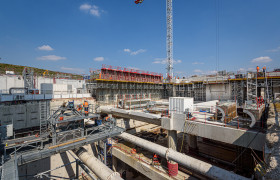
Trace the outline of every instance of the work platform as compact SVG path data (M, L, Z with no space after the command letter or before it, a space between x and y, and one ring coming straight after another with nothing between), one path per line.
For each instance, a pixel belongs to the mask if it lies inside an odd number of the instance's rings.
M124 131L124 129L116 126L112 127L107 125L101 125L99 126L94 127L90 128L87 128L88 135L80 139L76 139L72 141L66 142L68 143L59 144L54 146L53 147L51 143L45 143L43 149L39 149L35 146L34 145L35 148L26 152L16 152L16 157L15 155L11 155L6 158L6 160L3 165L2 172L2 179L5 180L10 180L12 176L13 178L11 179L16 179L18 175L14 172L17 172L17 167L24 164L28 163L45 158L58 153L62 153L67 151L81 147L87 144L90 144L99 140L105 139L107 138L116 136L120 134Z

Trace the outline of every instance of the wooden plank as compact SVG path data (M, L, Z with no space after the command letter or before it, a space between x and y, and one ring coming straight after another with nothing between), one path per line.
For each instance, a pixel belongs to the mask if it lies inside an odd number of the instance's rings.
M49 147L49 149L52 149L63 146L74 143L80 141L87 139L85 138L80 138L82 139L78 139L64 143L52 146Z

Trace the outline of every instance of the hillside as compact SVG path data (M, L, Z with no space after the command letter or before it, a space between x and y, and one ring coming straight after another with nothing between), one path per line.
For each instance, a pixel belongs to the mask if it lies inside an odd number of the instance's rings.
M15 71L13 72L17 75L22 75L22 70L23 72L24 67L30 67L28 66L23 66L10 64L0 63L0 74L5 74L6 72L4 71ZM66 77L70 78L70 77L74 79L81 79L84 77L81 75L61 72L48 70L48 76L46 73L46 77ZM43 76L43 74L46 70L47 69L42 69L31 67L34 71L34 74L38 76Z

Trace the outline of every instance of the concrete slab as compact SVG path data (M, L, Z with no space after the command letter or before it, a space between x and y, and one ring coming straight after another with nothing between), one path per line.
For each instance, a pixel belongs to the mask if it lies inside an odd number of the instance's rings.
M264 133L248 130L238 129L227 127L220 126L204 123L193 121L186 121L186 127L184 131L185 133L214 140L226 143L244 147L250 147L255 150L262 151L265 144L265 135ZM182 129L177 129L178 131L182 131Z
M227 127L221 125L217 125L221 123L216 122L206 123L195 121L186 121L187 124L184 126L176 126L172 129L179 131L189 134L218 141L243 147L250 148L260 151L262 151L265 143L265 135L264 133L248 130L239 129ZM149 114L137 112L138 113L131 113L130 111L113 108L109 109L110 108L104 108L100 110L104 113L112 114L121 117L133 119L140 121L146 122L152 124L161 125L162 118Z

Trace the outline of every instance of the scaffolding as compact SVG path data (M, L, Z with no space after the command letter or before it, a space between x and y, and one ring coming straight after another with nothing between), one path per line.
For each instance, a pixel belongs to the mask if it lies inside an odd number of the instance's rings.
M187 79L176 79L176 82L166 82L162 80L162 75L158 73L154 73L145 71L126 68L103 65L100 70L91 70L91 79L87 86L94 97L96 97L97 101L105 102L105 104L113 104L119 100L130 99L149 98L153 100L160 99L160 98L167 99L174 96L181 97L193 97L195 101L206 101L206 85L211 91L211 85L219 84L226 85L225 90L229 86L229 94L219 96L219 100L224 99L236 100L238 107L242 107L246 100L250 100L254 102L262 90L263 87L265 91L264 98L273 98L273 87L276 87L279 80L280 74L279 72L258 73L258 77L256 72L250 72L247 76L243 74L226 73L222 74L205 76L194 76ZM208 94L207 98L209 98Z
M258 77L257 79L258 74L252 72L247 74L247 101L249 101L255 103L256 101L257 96L258 98L257 94L258 90L257 92L258 84Z
M239 80L237 81L232 81L230 82L231 88L231 94L232 98L231 99L236 101L238 106L242 106L242 105L244 102L244 90L245 84L243 80Z
M96 78L96 79L100 79L116 81L124 81L135 82L139 82L148 83L146 82L155 83L162 83L163 75L159 73L152 72L140 70L129 68L117 67L103 64L101 70L99 71L92 71L92 76ZM98 75L95 73L99 73Z
M29 89L34 89L34 72L32 68L29 68L25 67L22 73L24 81L24 88Z

